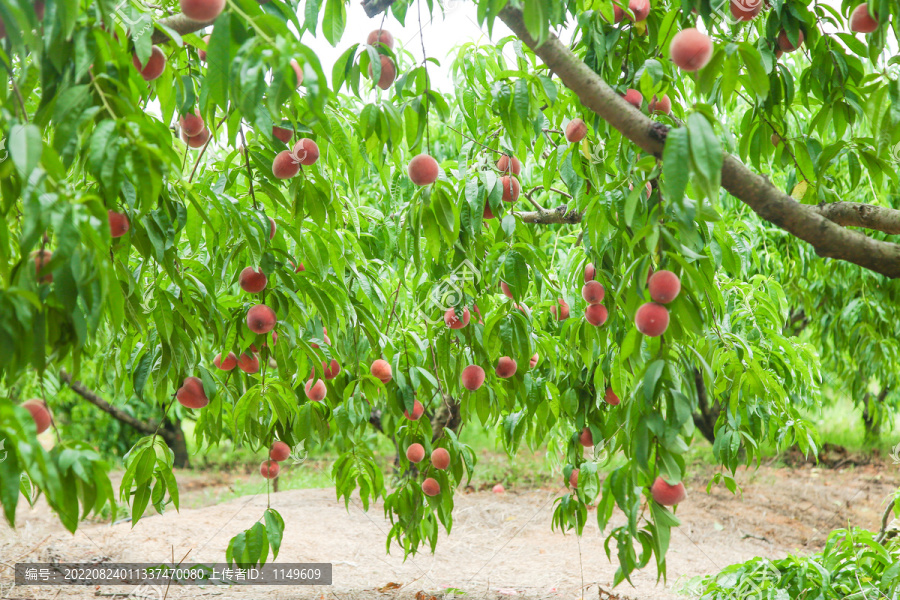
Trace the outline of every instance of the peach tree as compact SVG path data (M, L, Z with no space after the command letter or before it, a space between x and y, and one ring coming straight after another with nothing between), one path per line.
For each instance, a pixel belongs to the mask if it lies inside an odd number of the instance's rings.
M0 464L0 501L11 524L20 501L44 497L70 531L84 518L127 504L132 520L180 503L174 467L188 461L178 422L192 420L198 447L213 448L226 439L261 452L260 476L275 479L293 449L330 446L340 453L332 470L339 499L381 502L392 526L387 537L407 554L436 545L440 527L451 531L454 492L476 470L476 456L459 435L468 425L494 427L508 452L548 445L562 475L552 526L582 532L592 503L618 563L617 583L653 561L662 576L676 505L686 499L686 451L699 433L711 438L721 469L710 482L736 490L733 471L758 457L762 443L816 452L819 439L798 411L821 401L822 368L845 357L843 332L794 336L795 311L845 313L859 322L889 322L900 269L896 166L900 141L900 83L890 44L896 44L898 8L888 0L823 4L799 0L570 0L478 0L469 8L489 33L502 22L514 33L491 44L463 43L449 59L417 54L390 35L391 23L443 10L439 2L366 0L373 31L366 39L344 39L348 7L344 0L180 0L151 8L111 2L0 0L0 57L7 76L0 116L7 157L0 164L0 196L7 227L0 230L0 433L10 456ZM88 441L67 435L66 417L53 406L64 387L145 434L126 454L124 479L114 492L106 463ZM277 555L285 523L271 506L251 529L236 534L227 552L230 561L257 564ZM836 290L855 281L879 289L877 307L845 306ZM397 444L398 466L386 480L374 449L382 436ZM335 64L322 65L313 48L325 43L345 49ZM439 90L432 82L438 67L450 75L452 90ZM864 366L877 379L894 354ZM48 451L35 437L50 428L55 441ZM627 517L622 525L611 525L616 507Z

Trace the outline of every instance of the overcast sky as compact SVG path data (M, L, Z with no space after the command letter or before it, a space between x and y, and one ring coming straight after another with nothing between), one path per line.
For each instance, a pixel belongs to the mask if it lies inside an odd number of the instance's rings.
M425 49L429 57L437 58L441 63L441 68L429 67L433 86L445 92L451 92L449 73L454 48L466 42L478 42L485 43L498 40L513 33L499 19L495 20L491 39L477 24L475 3L468 0L443 0L446 8L443 12L436 1L433 19L428 15L427 2L422 2L422 30L424 35ZM306 32L302 41L315 50L330 81L332 66L349 45L355 42L364 43L369 32L378 28L382 21L382 14L371 20L365 13L359 0L351 0L348 9L346 29L337 47L332 47L325 39L319 26L316 39ZM422 55L417 8L418 0L409 7L404 27L391 15L385 21L384 28L393 34L397 43L412 54L416 61L421 61ZM822 2L840 10L840 0L825 0ZM508 48L506 55L512 60L512 52Z

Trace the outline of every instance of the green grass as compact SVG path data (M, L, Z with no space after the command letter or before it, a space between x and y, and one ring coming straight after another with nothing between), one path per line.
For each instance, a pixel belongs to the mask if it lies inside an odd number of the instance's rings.
M842 446L853 452L878 452L884 455L890 452L895 445L899 442L898 435L900 431L900 414L895 414L893 419L882 427L880 443L874 446L866 443L865 438L865 432L861 416L861 408L855 405L850 398L841 397L830 400L827 406L822 407L816 410L804 411L804 416L820 434L822 443L829 443Z

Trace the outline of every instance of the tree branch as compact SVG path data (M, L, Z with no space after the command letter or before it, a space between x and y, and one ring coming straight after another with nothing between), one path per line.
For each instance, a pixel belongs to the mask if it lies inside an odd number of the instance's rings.
M363 0L361 3L368 17L371 18L384 11L396 1L394 0Z
M801 204L777 189L764 178L752 172L737 159L725 153L721 177L722 187L746 204L761 217L812 245L818 255L847 261L892 278L900 277L900 245L876 240L858 232L844 228L821 215L816 208ZM508 4L500 13L500 18L525 44L531 48L568 88L575 92L581 102L645 151L660 158L669 127L653 121L631 106L552 34L540 47L525 27L523 12Z
M61 370L59 376L61 381L65 383L77 394L113 417L118 420L145 434L152 435L157 431L156 425L142 421L111 405L91 390L85 387L81 382L73 381L71 375L64 370ZM161 431L160 433L165 437Z
M192 33L196 32L206 27L213 25L214 21L196 21L189 19L180 13L159 20L157 24L162 25L170 29L183 36ZM152 36L152 44L159 44L164 43L170 40L168 33L161 29L156 29Z
M894 508L896 500L892 499L886 507L884 512L882 516L881 525L880 529L875 541L880 544L883 542L886 536L886 531L890 516Z
M568 211L568 205L564 204L555 208L529 212L515 212L514 215L521 219L523 223L544 224L576 224L581 222L583 218L583 213L574 210Z
M822 203L810 208L827 219L841 226L852 226L875 230L890 234L900 234L900 210L867 204L851 202L836 202L832 203Z

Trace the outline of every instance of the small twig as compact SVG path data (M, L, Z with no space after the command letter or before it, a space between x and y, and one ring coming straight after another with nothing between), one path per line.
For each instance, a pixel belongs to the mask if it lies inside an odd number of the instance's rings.
M572 196L566 192L552 187L550 187L549 191L559 194L571 200ZM545 189L543 185L538 185L533 188L525 194L528 199L531 195L537 191L540 191Z
M402 278L400 278L397 285L394 296L394 300L392 310L385 324L382 328L383 331L387 331L393 317L396 312L397 305L398 301L399 291L402 284Z
M8 73L12 86L21 109L22 117L25 122L28 122L28 116L23 97L19 88L15 77L10 65L5 60L1 61L3 66Z
M881 544L884 539L886 535L886 530L888 522L890 516L893 511L895 505L896 499L892 499L888 504L883 514L882 519L881 527L878 535L875 541L880 544Z
M488 150L497 154L504 155L505 153L501 151L491 148L483 144L463 133L456 129L452 125L446 124L447 127L458 134L483 148Z
M105 94L99 86L93 74L92 69L89 69L89 74L92 84L99 94L103 104L107 111L114 119L119 119L108 103Z
M255 196L252 173L249 158L249 149L246 142L246 140L242 124L239 129L243 147L243 151L249 184L249 189L253 204L254 209L258 210L258 204Z
M208 146L214 137L213 132L210 132L210 135L206 142L202 148L196 160L190 176L189 178L189 182L192 182L200 162ZM221 119L215 129L218 129L223 124L230 114L230 110L229 113Z

